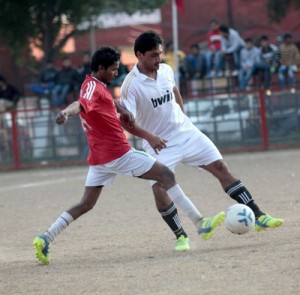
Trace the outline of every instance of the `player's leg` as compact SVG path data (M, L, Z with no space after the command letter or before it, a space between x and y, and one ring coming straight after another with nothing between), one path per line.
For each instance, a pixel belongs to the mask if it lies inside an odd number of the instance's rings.
M143 179L154 180L161 184L161 186L165 189L166 193L155 195L154 194L157 208L159 212L164 220L168 225L176 236L177 240L175 247L175 251L185 251L189 250L189 240L187 235L182 226L177 210L174 203L171 199L175 197L179 194L181 194L181 189L176 183L174 173L168 168L157 161L153 165L150 170L140 176Z
M194 224L198 230L200 229L202 224L203 216L199 211L192 201L188 198L178 184L176 186L176 191L173 195L172 193L169 195L173 202L175 203L176 207L180 208L190 219ZM161 163L167 167L174 172L177 164L181 162L182 158L181 145L176 146L168 147L160 151L159 155L156 155L152 149L146 151L155 158ZM154 181L150 181L154 195L156 199L162 198L168 194L165 188L161 183Z
M201 168L205 169L214 175L219 181L221 185L227 194L233 199L239 203L244 204L250 207L253 211L255 215L256 219L256 231L260 231L269 228L273 228L278 227L283 224L283 219L274 218L268 215L262 211L254 200L251 194L242 182L232 175L228 168L227 164L222 160L218 160L208 165L202 165Z
M92 209L96 203L102 190L102 186L97 187L86 187L84 195L81 201L77 204L68 210L62 213L49 228L47 231L35 238L33 244L36 250L36 256L38 260L44 264L49 264L50 260L49 249L51 242L53 242L56 236L60 234L64 230L75 220L84 214Z

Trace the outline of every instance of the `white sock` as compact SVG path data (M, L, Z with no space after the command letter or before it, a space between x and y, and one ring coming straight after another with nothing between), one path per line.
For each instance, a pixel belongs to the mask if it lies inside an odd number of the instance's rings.
M197 228L198 230L200 225L201 227L203 216L196 207L193 203L185 194L179 185L177 184L168 190L167 192L172 201L174 202L177 207L181 208L182 211L190 218Z
M54 240L57 235L58 235L74 220L72 216L67 212L63 212L59 218L54 222L45 234L51 243Z

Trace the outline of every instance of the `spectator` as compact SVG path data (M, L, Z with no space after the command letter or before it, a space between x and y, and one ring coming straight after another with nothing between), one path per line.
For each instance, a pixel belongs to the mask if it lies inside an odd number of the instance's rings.
M187 55L184 60L184 69L185 75L188 80L199 79L204 77L205 72L204 55L201 53L200 48L198 44L192 44L190 48L190 54Z
M294 43L292 43L292 35L290 34L285 34L283 38L283 43L279 45L280 65L278 72L278 75L280 83L280 86L283 87L287 86L286 75L288 75L289 79L289 86L292 86L291 91L295 93L295 87L294 89L296 82L295 76L295 72L297 69L297 64L299 64L300 58L300 54L298 49Z
M276 71L275 70L278 66L278 60L279 58L278 49L275 45L270 43L268 37L264 34L260 39L259 58L258 62L255 64L254 68L254 72L261 72L263 73L264 83L264 89L266 89L267 94L270 95L271 93L269 87L270 89L271 79L271 74Z
M6 111L11 110L15 108L20 98L20 92L13 86L7 83L5 78L4 77L0 75L0 111Z
M63 60L63 64L62 69L58 71L55 81L55 85L51 93L51 102L52 106L57 107L61 107L61 106L66 104L67 102L67 95L68 95L70 91L75 91L77 86L79 82L79 75L76 70L72 67L71 61L69 57L64 57Z
M80 88L82 84L86 77L86 75L90 74L91 72L90 66L91 58L89 53L87 52L85 52L82 57L82 63L77 69L77 70L79 77L79 82L80 84L78 88Z
M248 86L249 81L254 71L255 65L258 62L259 58L259 50L255 45L254 47L253 41L251 38L247 38L246 40L245 38L245 48L242 49L240 55L240 60L239 81L239 85L241 90L245 90Z
M222 41L221 43L222 37L221 32L219 28L219 24L217 20L213 18L210 22L210 29L208 33L207 34L207 49L205 52L204 56L205 58L206 72L209 77L220 76L222 76L221 70L223 65L222 60L222 51L221 53L222 45ZM212 71L212 68L214 68L214 71Z
M245 46L245 42L244 41L241 37L239 33L235 30L224 25L221 25L219 28L221 32L222 36L221 43L222 41L222 51L223 57L227 58L231 55L232 55L234 64L234 69L238 71L240 62L239 60L240 54L241 49Z
M174 42L170 41L166 43L165 48L165 52L163 61L170 66L173 70L175 73L175 63L174 65L175 60L173 43ZM184 72L183 68L184 60L186 55L185 54L182 50L178 50L177 52L178 60L178 66L179 78L182 79L184 78Z
M57 73L57 71L55 67L53 62L51 60L47 60L45 68L42 71L39 78L39 83L37 84L29 84L29 89L38 94L38 95L43 94L49 94L51 90L54 86Z

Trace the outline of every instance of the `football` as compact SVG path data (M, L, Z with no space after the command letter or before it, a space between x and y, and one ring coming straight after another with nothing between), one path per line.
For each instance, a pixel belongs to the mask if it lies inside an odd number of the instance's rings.
M231 232L235 234L244 234L248 232L252 229L254 228L255 222L255 216L252 210L248 206L241 204L235 204L227 208L225 216L225 225L227 229Z

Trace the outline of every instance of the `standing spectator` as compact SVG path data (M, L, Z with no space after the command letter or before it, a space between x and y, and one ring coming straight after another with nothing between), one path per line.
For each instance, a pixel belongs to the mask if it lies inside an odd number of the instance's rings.
M38 95L43 94L49 94L51 90L54 86L57 73L57 71L52 60L47 60L45 68L41 71L38 83L36 84L29 84L29 89L38 94Z
M91 61L90 54L87 52L85 52L82 57L82 63L77 69L77 71L79 75L79 83L80 83L79 87L80 89L81 85L85 79L87 75L91 73L90 65Z
M184 69L185 75L188 80L192 80L199 79L203 78L205 71L204 59L204 55L201 53L200 48L198 44L192 44L190 48L190 54L187 55L184 60Z
M245 90L248 86L249 81L254 71L255 65L258 62L259 58L259 50L255 45L254 47L253 40L250 38L246 38L245 41L245 46L246 47L241 50L240 59L239 82L240 88L241 90Z
M222 51L221 53L222 45L222 41L221 43L222 37L221 32L219 28L219 24L217 20L213 18L210 22L210 29L208 33L207 34L207 50L205 51L204 58L205 56L206 73L211 77L221 75L220 70L222 70ZM212 71L212 68L214 68L214 71Z
M222 36L222 41L221 39L222 45L222 53L224 58L228 58L231 54L232 55L234 64L234 69L238 71L240 62L239 60L241 48L245 46L245 42L244 41L241 37L239 33L235 30L224 25L221 25L219 28L221 32Z
M288 33L284 35L283 39L283 43L279 46L280 62L280 66L278 72L279 79L280 83L280 86L283 87L287 86L286 75L288 75L289 79L289 86L292 86L291 91L295 93L295 87L294 89L296 82L295 76L295 72L297 69L297 64L299 64L300 60L300 54L298 49L294 43L292 43L292 35Z
M70 91L75 90L76 90L76 85L78 85L79 80L79 76L77 72L72 66L71 61L69 57L64 57L63 60L63 65L61 70L59 70L56 76L54 89L52 89L51 102L52 106L57 107L61 107L61 106L66 104L67 102L67 96Z
M15 108L19 99L20 99L20 92L13 86L7 83L5 78L4 77L0 75L0 112L3 111L7 111Z
M265 88L267 94L270 95L271 93L270 89L271 79L271 74L276 71L275 70L278 66L278 61L279 57L278 50L277 46L274 45L269 42L268 36L264 35L260 38L259 59L259 61L255 64L254 68L254 72L261 72L263 73L264 83L264 90Z

